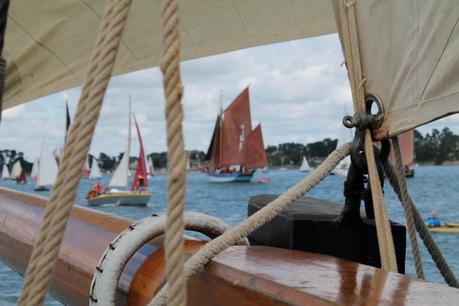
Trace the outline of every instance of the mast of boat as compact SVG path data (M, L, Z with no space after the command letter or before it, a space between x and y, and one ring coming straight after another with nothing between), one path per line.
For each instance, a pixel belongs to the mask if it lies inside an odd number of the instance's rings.
M221 89L220 92L219 105L220 103L220 118L219 122L220 126L218 133L219 131L218 144L219 149L218 152L218 157L220 164L222 160L223 142L223 122L224 118L223 101L223 89Z

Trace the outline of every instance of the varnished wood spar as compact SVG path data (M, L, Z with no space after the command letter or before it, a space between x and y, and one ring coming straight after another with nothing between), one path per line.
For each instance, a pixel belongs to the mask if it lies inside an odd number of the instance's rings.
M212 305L227 306L238 305L378 305L456 305L459 298L459 290L436 284L415 280L400 274L385 272L379 269L323 255L258 246L253 247L231 247L215 257L205 270L192 277L189 282L189 306ZM129 220L105 214L81 207L75 207L64 240L63 246L51 289L52 294L67 305L86 305L90 279L100 256L109 242L131 222ZM0 258L18 272L23 273L29 257L34 236L38 229L45 201L43 198L6 190L0 188ZM131 260L123 273L119 286L119 304L136 305L145 305L152 297L164 281L164 254L161 248L156 249L162 242L158 240L140 250ZM188 252L199 247L202 242L186 240Z
M75 206L67 228L50 290L51 294L64 304L69 305L87 305L89 289L93 273L101 256L110 242L133 221L131 220L107 214L83 207ZM34 238L38 233L46 202L45 198L3 188L0 188L0 258L3 262L22 275L25 271L32 250ZM128 263L120 279L118 294L118 300L124 305L128 294L132 296L131 301L135 304L136 297L146 295L146 290L141 286L131 285L132 278L143 264L146 258L151 255L152 260L158 257L162 257L162 252L155 252L161 248L163 238L159 238L139 250ZM150 290L149 296L151 297L164 281L163 269L164 261L160 260L152 274L147 277ZM190 240L186 240L186 247L187 253L201 246L202 242ZM135 284L139 284L138 280Z

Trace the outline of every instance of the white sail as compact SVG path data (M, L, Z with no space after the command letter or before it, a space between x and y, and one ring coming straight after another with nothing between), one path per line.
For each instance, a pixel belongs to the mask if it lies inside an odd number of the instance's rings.
M303 172L309 171L310 167L307 160L305 156L303 156L302 164L301 165L299 169L302 173Z
M129 95L129 100L128 123L128 137L127 148L123 155L123 156L118 166L109 183L109 187L128 187L128 178L130 174L129 165L130 167L130 158L131 136L131 98Z
M333 174L341 176L346 176L349 169L349 167L351 163L350 156L348 155L342 160L340 162L335 168L332 172ZM343 127L341 136L338 140L337 144L337 148L344 144L348 142L352 142L353 138L351 129L345 128Z
M22 171L22 169L20 161L16 161L13 165L13 167L11 173L11 178L18 178L20 175Z
M52 147L48 147L44 142L38 165L38 172L36 184L37 187L52 186L56 179L58 171L58 166L54 154L54 150Z
M188 172L191 168L191 164L189 156L187 159L186 169Z
M91 168L89 178L92 179L97 179L102 177L102 175L100 171L99 167L95 158L93 158L93 162Z
M38 164L38 160L39 159L35 160L31 171L31 178L32 180L36 180L38 176L38 168L39 168Z
M10 175L8 167L6 163L4 163L2 169L3 167L2 172L2 179L9 179L10 177Z

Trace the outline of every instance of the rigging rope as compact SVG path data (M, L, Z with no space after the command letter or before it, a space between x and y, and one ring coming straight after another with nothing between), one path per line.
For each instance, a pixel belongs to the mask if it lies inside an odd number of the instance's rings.
M183 109L181 100L183 91L180 76L179 66L180 62L179 9L179 0L165 0L163 8L163 45L164 51L161 65L166 103L167 146L168 150L168 184L167 227L165 243L166 265L167 278L169 285L168 306L185 306L187 302L187 294L186 277L184 271L183 236L184 226L183 215L185 203L186 181L186 156L182 131Z
M410 240L413 258L415 264L416 274L419 279L424 279L424 274L423 270L422 261L420 254L416 236L416 231L413 219L413 213L412 208L409 202L409 194L407 188L403 164L399 142L398 137L394 137L392 140L394 156L395 156L396 165L395 167L397 171L400 191L400 196L402 205L404 209L406 223L408 231L408 235Z
M127 21L131 0L112 0L108 2L106 11L102 20L95 48L89 68L82 90L74 123L68 136L62 161L52 195L47 205L41 228L28 266L19 304L23 306L28 305L41 305L43 301L52 276L52 271L58 256L60 246L73 203L81 175L81 169L83 169L102 104L104 95L112 72L123 31Z
M325 178L338 164L343 158L349 154L351 145L350 143L346 143L331 153L323 163L319 166L309 175L290 189L241 223L208 243L195 254L186 262L185 267L186 278L188 278L196 272L202 269L213 257L221 252L231 245L235 244L239 241L271 220L290 206L302 196L313 188ZM171 294L167 292L168 285L166 284L149 304L149 306L156 305L165 305L167 296Z
M408 193L407 192L404 196L411 207L413 214L413 219L415 227L437 267L444 278L447 284L453 287L459 288L459 284L454 274L448 264L441 251L435 242L432 236ZM402 202L402 191L400 188L400 180L396 170L395 171L394 167L388 160L384 165L384 169L388 179L395 192Z
M378 242L381 258L382 268L389 271L398 272L393 239L387 213L384 203L384 197L379 179L374 155L373 142L370 130L366 128L365 133L365 138L364 149L368 167L369 177L369 181L372 187L371 192L373 201ZM355 8L355 0L342 0L337 2L339 3L339 9L344 51L352 92L355 112L365 112L365 94L364 87L365 79L362 75L356 19Z

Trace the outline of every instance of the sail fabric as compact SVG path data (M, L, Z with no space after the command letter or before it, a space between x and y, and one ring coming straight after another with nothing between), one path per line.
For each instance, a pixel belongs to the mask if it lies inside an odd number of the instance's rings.
M110 188L111 187L127 187L128 185L129 160L129 153L125 152L118 166L109 183Z
M413 169L414 165L414 132L415 131L411 130L410 131L403 133L398 136L400 148L402 159L403 165ZM395 163L395 158L393 150L393 146L392 148L389 157L390 160Z
M212 161L212 164L216 167L217 167L222 164L221 163L220 159L221 153L220 145L221 143L220 139L221 133L221 125L222 123L221 116L218 116L216 121L211 140L208 150L205 156L204 161Z
M91 179L95 179L103 177L100 171L99 167L94 157L92 163L90 172L89 177Z
M217 167L237 165L242 164L244 160L242 144L246 139L252 130L251 121L249 95L249 90L247 86L240 94L227 108L223 113L223 116L221 132L221 149L222 151L220 163L214 165Z
M35 160L32 167L31 174L31 178L32 180L36 180L38 176L38 160Z
M4 179L9 179L10 177L10 175L8 167L6 163L3 163L2 171L2 175L1 178Z
M132 190L136 191L143 187L148 187L147 169L144 150L143 143L140 130L137 122L135 116L134 117L134 121L137 133L139 144L139 153L136 170L135 175L132 186ZM139 180L143 180L143 185L142 187Z
M56 160L54 156L54 148L48 146L44 143L39 159L38 176L37 174L36 186L39 187L48 186L52 186L57 178L58 168Z
M151 156L148 156L147 158L148 174L152 176L154 176L155 170L154 172L154 167L153 160Z
M353 2L356 9L357 27L362 67L362 72L366 80L364 85L366 92L374 94L380 98L384 106L385 116L383 128L391 137L418 126L459 111L459 63L457 56L459 49L459 2L455 0L433 0L411 1L389 0L366 0ZM337 2L342 0L334 0L336 16L339 17Z
M68 0L64 1L46 0L35 1L25 0L11 1L5 41L4 53L7 61L6 91L4 97L5 109L36 98L77 86L82 84L93 49L106 0ZM332 8L329 1L316 0L268 1L263 0L237 1L194 0L180 2L181 52L182 59L198 58L249 47L331 33L336 31ZM162 56L162 0L149 0L147 1L133 1L127 25L114 69L114 74L119 74L159 65L159 61Z
M22 169L20 161L16 161L13 165L13 166L10 177L13 178L18 178L20 175L22 171Z
M261 126L259 123L254 130L249 133L245 140L244 145L244 158L243 163L245 170L249 169L264 168L268 163L267 157L265 152Z
M310 167L307 160L305 156L303 156L302 164L301 165L299 170L302 171L307 171L311 168Z

